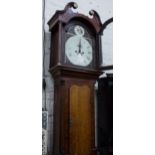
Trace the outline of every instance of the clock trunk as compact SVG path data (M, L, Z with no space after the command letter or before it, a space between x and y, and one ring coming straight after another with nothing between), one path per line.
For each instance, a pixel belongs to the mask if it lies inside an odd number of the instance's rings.
M69 77L61 75L62 76L57 76L54 78L55 86L55 94L54 99L55 97L54 110L54 143L54 155L60 154L61 153L65 155L96 155L95 142L95 124L94 103L94 89L95 79L91 79L91 75L89 80L85 78L85 79L78 77L75 76L77 75L73 75L74 77L69 76ZM71 73L74 74L74 72Z

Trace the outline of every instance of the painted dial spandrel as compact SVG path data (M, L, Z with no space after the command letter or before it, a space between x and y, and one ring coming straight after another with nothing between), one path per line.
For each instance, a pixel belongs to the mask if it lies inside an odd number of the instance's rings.
M66 41L65 48L66 55L68 59L72 64L80 66L87 66L91 63L93 58L92 59L93 52L91 44L89 43L87 39L83 37L84 33L85 33L83 28L80 26L75 26L74 30L75 34Z

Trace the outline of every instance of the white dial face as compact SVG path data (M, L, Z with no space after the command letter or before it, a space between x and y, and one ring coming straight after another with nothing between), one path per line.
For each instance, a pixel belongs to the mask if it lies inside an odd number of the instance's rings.
M91 44L83 37L84 33L85 33L83 28L80 26L75 26L74 31L76 35L75 35L71 37L66 41L65 48L65 52L67 57L72 64L80 66L88 66L92 61L93 56L93 52Z

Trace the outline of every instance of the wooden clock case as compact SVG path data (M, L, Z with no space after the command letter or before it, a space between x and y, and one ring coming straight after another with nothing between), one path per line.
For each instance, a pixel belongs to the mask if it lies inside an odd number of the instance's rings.
M94 10L90 11L91 18L79 13L75 13L71 10L77 8L77 4L73 2L66 4L65 9L61 11L57 11L48 23L51 34L51 43L50 66L49 72L50 71L54 79L54 132L53 151L51 148L48 153L51 155L96 155L97 151L95 145L95 130L94 97L94 85L101 72L99 68L101 61L101 36L100 32L102 25L100 19L98 15ZM95 49L94 49L92 65L87 67L83 67L77 66L64 62L65 46L65 27L74 22L80 22L90 29L93 33L95 41Z

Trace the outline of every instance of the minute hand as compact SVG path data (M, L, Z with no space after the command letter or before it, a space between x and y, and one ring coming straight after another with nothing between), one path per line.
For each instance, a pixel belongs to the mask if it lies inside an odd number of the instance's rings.
M80 38L79 44L78 48L79 46L79 52L77 53L81 54L81 40Z

